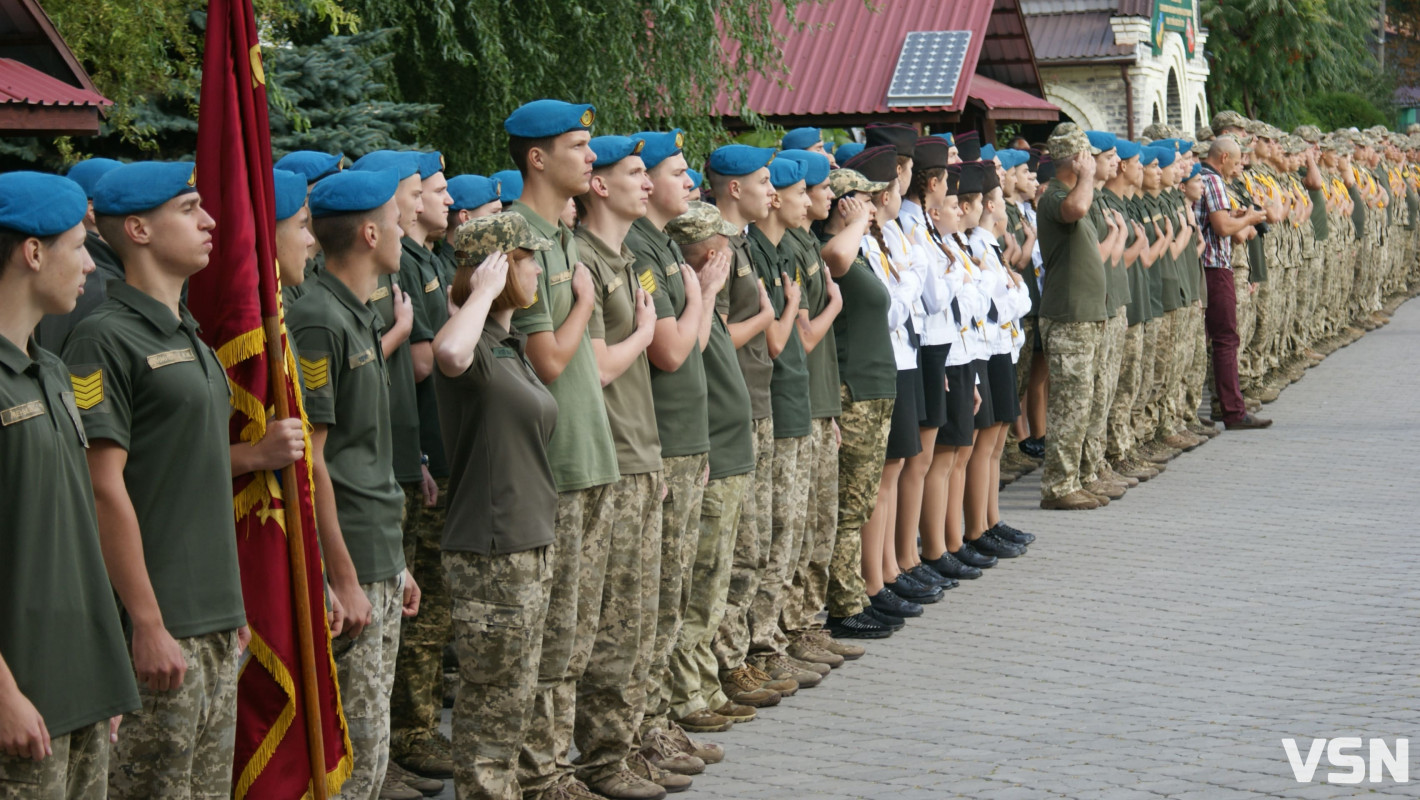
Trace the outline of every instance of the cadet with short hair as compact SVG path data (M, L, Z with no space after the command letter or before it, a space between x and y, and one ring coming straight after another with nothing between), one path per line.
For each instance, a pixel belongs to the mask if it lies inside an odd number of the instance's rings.
M124 280L123 266L116 253L103 239L95 224L92 199L94 186L105 174L123 165L115 160L104 158L91 158L77 163L70 168L66 176L81 187L87 198L86 213L82 222L86 230L85 247L97 268L86 276L84 290L72 311L64 314L48 314L42 318L34 333L37 343L50 352L57 353L62 347L66 338L75 325L107 298L106 285L111 280Z

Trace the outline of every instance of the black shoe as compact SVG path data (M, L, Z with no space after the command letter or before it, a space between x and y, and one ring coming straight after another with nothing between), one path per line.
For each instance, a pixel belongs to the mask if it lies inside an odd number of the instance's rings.
M983 569L994 567L998 562L997 558L977 548L974 542L965 541L958 552L949 554L967 566Z
M955 579L944 577L924 564L919 564L906 572L915 580L931 588L937 588L945 591L955 588L959 585Z
M979 552L999 558L1016 558L1027 552L1024 546L1005 541L988 530L978 539L971 542L972 547Z
M879 622L865 611L849 617L839 618L829 616L826 627L831 636L837 639L880 639L890 637L893 632L889 627Z
M1018 443L1018 449L1024 454L1033 459L1040 460L1044 458L1044 438L1029 438Z
M1032 544L1036 539L1035 535L1021 531L1003 522L999 522L991 530L1000 538L1012 543L1024 546Z
M982 573L981 569L965 564L952 553L944 552L942 556L935 560L922 562L929 568L941 576L955 580L973 580L981 577Z
M940 601L943 593L941 589L924 585L914 579L906 573L899 573L897 579L885 585L902 599L922 605L933 604Z
M869 605L864 608L863 614L889 629L893 632L899 631L905 627L905 620L901 617L885 613Z
M924 611L921 605L902 598L897 595L889 588L885 586L879 593L870 598L871 607L883 613L903 618L921 617Z

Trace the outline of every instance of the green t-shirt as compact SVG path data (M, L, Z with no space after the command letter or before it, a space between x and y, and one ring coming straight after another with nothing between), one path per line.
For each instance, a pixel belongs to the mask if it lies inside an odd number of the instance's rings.
M1141 259L1127 266L1127 273L1130 289L1130 299L1126 306L1127 323L1131 327L1153 318L1147 315L1151 309L1148 297L1147 274L1153 267L1146 267ZM1146 230L1145 241L1152 245L1151 223L1148 221L1152 214L1143 203L1141 194L1122 200L1127 220L1139 222Z
M838 417L841 413L840 375L838 368L835 330L830 326L823 339L806 356L809 378L810 416L815 419ZM799 251L800 272L804 301L807 305L810 319L816 318L828 305L828 272L820 253L820 245L816 236L807 230L796 228L786 232L785 241L792 241Z
M844 304L834 323L836 356L841 380L853 402L896 397L896 368L888 320L892 299L886 285L873 273L867 261L859 254L845 274L837 279Z
M711 444L708 426L705 371L702 354L697 342L678 369L666 372L650 365L653 399L663 458L709 453ZM689 269L677 244L644 217L634 222L624 242L635 258L632 269L645 286L649 284L658 319L679 318L686 306L684 271ZM650 279L641 277L650 272ZM692 272L689 279L697 279Z
M1184 287L1184 272L1186 268L1186 255L1174 256L1166 250L1164 262L1166 268L1162 273L1162 288L1161 301L1165 311L1176 310L1186 304L1186 291ZM1167 219L1172 225L1175 237L1179 234L1177 215L1181 204L1180 195L1171 188L1161 192L1156 202L1160 225Z
M78 406L90 439L109 439L128 452L123 478L138 520L146 568L167 630L175 639L231 630L246 624L237 561L229 446L230 393L226 373L212 350L197 335L197 325L184 306L177 317L168 306L124 282L109 283L107 300L74 329L62 354L69 367Z
M1127 307L1131 297L1129 278L1130 265L1124 263L1122 261L1106 264L1106 275L1107 307L1112 317L1120 307ZM1123 200L1107 187L1097 192L1095 206L1119 212L1127 221L1128 215ZM1125 249L1133 245L1136 235L1130 229L1127 233ZM1092 206L1092 217L1096 211ZM1104 225L1101 216L1099 224Z
M1094 224L1086 217L1074 222L1064 222L1060 208L1072 189L1057 179L1052 179L1040 201L1037 218L1039 239L1045 273L1040 310L1040 317L1065 322L1082 322L1103 321L1108 315L1105 267L1099 253L1099 241Z
M53 738L140 707L120 622L100 549L92 486L85 455L86 435L67 368L59 358L30 340L27 354L0 335L0 509L0 647L0 651L22 694L37 708Z
M615 482L619 477L616 452L601 390L599 374L589 336L584 333L582 343L557 379L547 386L558 403L559 419L548 447L548 455L559 492L574 491ZM514 327L524 335L555 331L566 319L575 303L571 287L572 269L578 261L578 247L570 229L560 223L549 223L524 204L515 201L507 210L522 215L533 229L556 244L552 249L535 253L541 269L536 297L530 307L514 312Z
M711 446L709 458L711 479L715 479L751 472L755 467L752 414L749 392L739 366L730 333L717 314L712 320L709 338L703 357L707 384L708 428Z
M397 576L405 567L402 540L403 495L392 467L393 442L389 411L391 385L388 364L382 355L378 316L332 273L323 269L289 313L288 329L299 350L304 406L309 422L329 426L323 455L331 479L341 532L362 585Z
M648 268L638 273L633 267L634 256L623 242L619 251L613 251L599 238L585 228L579 228L576 235L582 260L590 270L594 287L595 306L587 327L591 340L602 339L608 346L618 344L633 334L636 328L634 288L655 290L653 272ZM622 476L655 472L661 470L661 448L651 387L649 360L643 351L622 374L603 387L605 407L615 445L619 470Z
M752 318L760 312L759 287L759 275L746 236L742 234L728 237L733 259L729 278L716 299L716 312L730 323L738 323ZM773 363L768 354L767 339L764 332L760 332L737 349L736 354L750 395L753 419L757 420L771 417L770 387L773 371Z
M389 423L393 438L392 462L396 478L402 484L417 484L422 480L419 411L414 379L410 342L428 340L427 329L421 319L423 312L417 295L411 293L411 285L418 289L416 268L406 266L407 257L402 257L400 272L396 275L381 275L369 302L380 318L379 332L382 336L395 322L392 287L396 285L411 296L414 318L410 336L391 353L386 364L389 376ZM416 339L416 332L425 338Z
M770 388L775 439L807 436L811 431L807 361L796 322L782 351L773 361L773 375ZM790 280L799 280L802 274L796 258L797 248L787 236L776 247L752 224L748 236L758 274L767 290L777 318L783 315L787 299L781 276L787 274ZM800 307L804 307L804 299L801 292Z
M444 276L442 263L435 253L406 237L402 242L404 249L401 271L405 269L405 259L409 261L412 268L417 264L418 281L422 281L416 291L412 302L418 309L427 337L416 340L411 335L411 341L430 341L448 320L448 281ZM428 456L430 476L445 479L450 473L439 428L438 408L433 383L427 378L416 384L416 399L420 430L420 446L423 454Z

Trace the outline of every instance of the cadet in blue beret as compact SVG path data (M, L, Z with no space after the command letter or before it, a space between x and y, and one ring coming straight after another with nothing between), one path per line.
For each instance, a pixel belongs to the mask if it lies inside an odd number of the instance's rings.
M337 648L335 660L348 712L350 728L355 768L344 789L364 797L379 793L382 777L375 771L389 732L388 700L395 668L395 653L383 643L400 639L401 608L413 612L419 605L419 586L406 567L401 522L407 500L399 485L394 436L404 436L415 444L414 477L419 477L417 416L395 419L391 399L402 378L392 371L393 355L402 349L404 369L410 368L406 342L413 315L409 298L398 303L394 324L384 323L378 310L382 300L389 307L398 288L390 282L400 269L402 234L400 196L411 179L418 186L417 168L401 179L399 170L361 169L337 173L319 181L310 192L311 227L325 255L325 263L290 310L287 324L299 355L305 409L313 428L316 505L324 519L320 532L330 586L346 609L348 647ZM412 395L412 374L405 372L403 387Z
M343 153L332 154L316 151L294 151L284 156L275 163L274 167L302 175L309 186L325 177L340 171L344 157Z
M840 166L850 159L860 153L865 149L865 145L855 142L850 142L838 146L835 151L835 159Z
M1115 148L1117 154L1121 160L1125 160L1138 157L1143 146L1136 142L1126 139L1117 139Z
M94 187L98 180L110 171L122 166L121 162L112 159L96 157L77 162L66 172L66 177L78 184L85 192L87 198L92 199Z
M308 186L303 174L277 168L273 170L273 177L275 200L275 231L276 257L279 268L284 297L288 305L293 302L297 293L285 292L303 284L306 278L305 269L307 262L314 253L315 240L310 231L310 213L306 202Z
M820 153L806 150L787 150L778 154L777 159L782 160L792 160L801 163L804 167L804 179L807 186L811 188L826 183L831 168L828 157Z
M505 211L512 203L520 199L523 188L523 176L518 170L505 170L494 173L490 178L499 184L499 199Z
M457 266L453 241L459 226L472 219L501 212L504 207L499 198L501 183L493 178L471 174L457 176L448 180L448 192L453 202L448 209L447 226L443 239L436 248L436 253L444 263L446 274L451 277Z
M687 168L687 175L691 182L691 188L687 193L688 203L701 200L702 193L701 188L704 181L704 175L696 170Z
M984 161L995 161L997 154L997 152L993 144L987 143L982 146L979 155L979 160Z
M1089 141L1092 152L1095 155L1114 149L1116 145L1118 137L1114 134L1106 131L1086 131L1086 136Z
M815 127L801 127L787 131L781 139L780 148L785 151L794 150L813 151L823 153L824 149L821 130Z
M96 225L124 261L126 281L108 284L108 298L73 329L62 350L90 444L88 456L99 523L115 591L132 624L133 670L141 686L142 709L125 717L123 734L111 752L110 797L148 797L155 786L189 786L197 794L222 795L230 791L238 666L248 636L237 562L231 492L233 474L284 467L296 456L289 437L274 426L258 446L230 445L228 424L231 408L224 366L198 335L197 324L181 300L186 280L208 266L214 221L201 206L193 163L139 162L109 171L94 187ZM151 758L152 752L193 752L189 759ZM184 664L207 664L203 670L186 671Z
M86 197L86 212L82 221L86 231L84 246L97 268L85 274L83 291L72 310L62 314L47 314L36 327L34 335L40 346L57 353L62 347L63 342L75 325L107 298L106 285L110 280L123 280L123 266L116 252L103 239L96 227L93 212L93 188L102 177L112 170L122 166L120 162L103 158L94 158L77 163L69 170L68 179L80 186Z
M141 707L132 672L119 666L128 659L121 623L108 588L85 452L86 437L66 367L57 355L37 345L30 335L43 314L62 315L71 312L94 265L83 247L87 198L79 184L59 176L30 172L0 174L0 366L0 539L7 555L0 564L0 672L6 676L7 691L0 695L0 713L7 721L5 752L0 753L0 768L7 794L16 797L100 797L106 795L109 718Z

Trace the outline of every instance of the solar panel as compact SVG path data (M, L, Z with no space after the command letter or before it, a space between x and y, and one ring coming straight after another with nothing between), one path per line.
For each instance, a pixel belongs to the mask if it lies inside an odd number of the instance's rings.
M887 94L887 107L950 106L953 101L971 37L972 31L915 31L907 33Z

